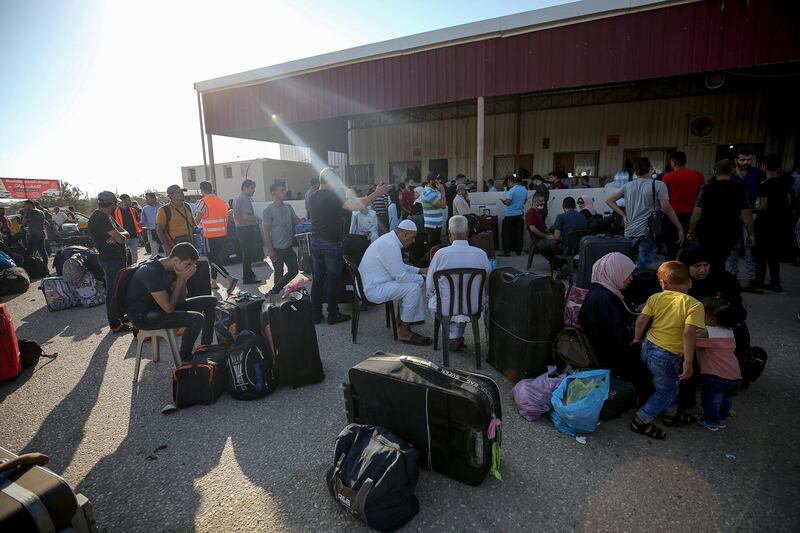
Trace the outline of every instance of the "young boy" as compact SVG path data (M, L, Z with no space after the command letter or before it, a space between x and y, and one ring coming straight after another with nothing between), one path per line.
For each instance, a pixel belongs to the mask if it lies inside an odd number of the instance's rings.
M691 378L693 367L693 358L698 330L705 327L703 306L700 302L686 294L692 283L687 268L678 261L666 261L659 267L657 275L663 291L650 297L636 322L633 344L641 344L641 358L652 374L655 392L636 414L631 424L631 430L655 439L665 439L666 433L652 422L663 413L664 425L671 426L685 425L693 420L690 416L677 410L680 380ZM643 341L645 328L652 319L652 325Z
M703 299L707 329L698 331L697 354L703 388L702 399L704 415L700 424L712 431L724 428L732 406L732 397L736 395L742 379L740 368L735 353L736 343L731 328L734 323L732 316L733 312L731 304L724 300L712 297Z

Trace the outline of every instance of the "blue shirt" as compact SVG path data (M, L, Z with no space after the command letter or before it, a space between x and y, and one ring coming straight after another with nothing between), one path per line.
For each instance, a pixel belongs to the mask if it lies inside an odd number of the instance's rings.
M433 204L440 199L440 194L435 190L429 187L426 187L420 196L421 204L423 208L424 222L424 226L427 228L441 228L443 225L443 210Z
M142 207L142 212L140 218L140 224L150 230L156 230L156 219L158 211L161 206L158 202L154 205L146 205Z
M586 229L588 226L588 220L585 216L574 210L566 211L558 215L555 220L553 228L561 231L561 239L565 238L566 234L571 231L577 229Z
M524 205L527 199L527 189L520 185L515 185L508 191L507 198L511 203L506 207L505 216L522 216L524 208Z
M731 176L731 182L736 183L744 184L747 192L751 207L755 206L755 204L758 194L758 186L761 181L762 175L760 171L754 167L750 166L745 174L744 178L740 177L735 171Z

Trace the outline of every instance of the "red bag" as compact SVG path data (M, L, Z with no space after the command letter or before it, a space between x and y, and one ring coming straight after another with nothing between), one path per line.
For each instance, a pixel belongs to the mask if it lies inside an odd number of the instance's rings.
M0 381L5 381L14 378L20 374L22 370L18 341L14 325L9 314L5 304L0 304Z

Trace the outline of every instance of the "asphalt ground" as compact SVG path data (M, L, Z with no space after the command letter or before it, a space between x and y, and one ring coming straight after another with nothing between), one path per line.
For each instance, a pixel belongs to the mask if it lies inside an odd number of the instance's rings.
M132 384L135 348L132 336L109 334L102 307L48 313L36 281L27 293L6 300L20 337L36 340L59 357L27 370L15 381L0 384L0 445L15 451L41 451L52 457L50 466L92 501L101 531L367 531L337 506L327 492L323 477L332 460L334 438L346 424L341 385L350 367L379 350L410 354L441 362L441 352L393 342L380 307L362 313L358 344L351 344L349 324L319 326L317 331L326 377L323 383L294 390L286 387L259 401L239 402L226 395L213 405L188 408L164 417L159 410L170 399L172 363L168 355L155 364L144 360L139 383ZM800 391L800 321L800 268L783 265L785 294L745 295L753 343L766 348L770 360L760 380L737 397L728 429L713 433L697 425L669 430L666 441L654 441L628 431L630 412L621 419L603 423L583 444L558 432L547 417L531 423L518 416L511 397L511 385L485 363L483 370L498 379L503 397L502 482L488 476L480 487L470 487L433 472L421 471L417 491L421 511L405 529L411 531L454 530L619 531L797 531L800 520L800 422L797 408ZM474 370L473 351L451 355L452 366ZM498 264L525 269L524 257L500 258ZM431 336L432 319L419 329ZM269 267L258 266L257 274L264 278ZM534 268L545 271L539 257ZM487 333L481 328L485 354Z

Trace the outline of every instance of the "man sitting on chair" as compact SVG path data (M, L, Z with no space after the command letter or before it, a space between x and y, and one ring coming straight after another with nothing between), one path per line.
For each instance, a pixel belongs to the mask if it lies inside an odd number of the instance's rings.
M469 231L468 219L460 214L450 218L448 224L449 237L451 245L438 250L431 261L427 274L426 283L426 289L431 315L435 314L437 306L434 278L435 273L442 270L472 268L486 270L485 282L488 286L488 277L492 269L486 252L480 248L468 245ZM449 329L449 350L458 351L464 348L463 336L466 325L469 321L468 317L461 315L452 317ZM440 279L440 288L443 298L441 310L446 315L449 311L449 296L450 288L449 283L444 279ZM479 285L476 280L473 284L471 298L472 305L477 305ZM464 277L464 284L468 282L469 277ZM479 309L471 309L475 314ZM459 287L455 287L455 291L460 291Z
M127 292L126 303L128 315L133 325L140 329L148 330L185 328L179 351L182 360L187 361L191 359L195 341L202 330L201 344L209 344L213 343L214 309L217 301L215 296L209 295L187 298L187 282L195 274L198 252L191 243L180 243L173 246L169 256L165 258L154 258L144 263L134 274Z
M576 200L572 197L568 196L563 199L562 204L563 213L559 214L556 218L553 227L553 236L536 244L542 254L548 261L552 261L553 257L561 252L563 247L563 240L570 231L588 228L588 222L585 216L581 215L576 209Z
M361 261L359 269L363 284L366 298L372 303L379 304L400 299L400 317L398 331L398 339L405 344L426 345L431 344L431 339L412 331L411 325L425 320L425 303L423 299L423 289L425 269L420 269L403 263L402 248L409 247L414 243L417 233L416 225L411 220L404 220L399 224L398 228L385 234L369 245Z

